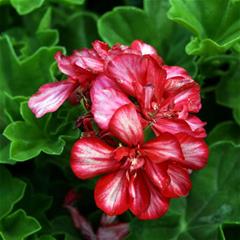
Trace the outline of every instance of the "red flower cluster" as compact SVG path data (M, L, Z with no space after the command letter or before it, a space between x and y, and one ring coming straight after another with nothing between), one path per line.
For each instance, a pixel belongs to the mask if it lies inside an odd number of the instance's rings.
M69 99L72 103L76 103L83 98L87 101L90 112L83 120L88 130L88 137L84 136L73 145L71 156L71 166L74 173L81 179L87 179L102 174L106 174L96 183L95 194L95 199L97 206L109 215L116 215L121 214L128 209L140 219L152 219L160 217L167 211L169 204L169 199L187 195L191 187L190 172L204 167L208 157L208 149L203 139L206 135L204 128L205 123L193 114L201 109L199 86L182 67L165 65L154 48L136 39L130 47L118 44L111 48L105 43L98 41L93 42L93 49L86 49L74 52L71 56L67 57L58 52L55 56L60 70L68 76L67 80L47 84L41 87L37 93L30 98L29 106L38 118L46 113L56 111L65 100ZM99 131L94 130L91 126L91 117L98 124ZM149 140L144 134L145 130L152 132L153 137Z

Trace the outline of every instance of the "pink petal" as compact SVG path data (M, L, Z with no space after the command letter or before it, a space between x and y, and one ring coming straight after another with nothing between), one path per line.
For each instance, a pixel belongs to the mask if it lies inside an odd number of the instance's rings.
M128 195L128 182L126 177L126 173L124 170L120 170L110 174L109 174L103 177L99 180L98 181L96 185L94 194L96 205L107 214L110 215L117 215L121 214L127 210L129 206L128 201L129 196Z
M165 133L162 133L161 135L143 144L141 148L141 153L151 160L156 163L159 163L168 160L182 161L183 157L180 145L177 140L173 135Z
M74 145L71 152L70 164L73 171L76 176L82 179L85 179L93 177L97 175L116 170L119 166L119 163L113 159L112 160L112 155L113 149L102 141L97 138L93 137L83 138L78 140Z
M170 179L170 183L167 188L165 188L162 192L164 196L171 198L175 198L183 196L186 196L189 192L191 188L191 182L188 171L185 169L175 164L169 164L167 172L171 180Z
M111 226L107 226L98 228L97 237L98 240L120 240L124 239L124 238L129 232L129 224L127 223L119 223Z
M99 74L96 78L92 85L91 92L91 98L94 99L95 94L96 94L103 89L113 88L119 90L118 86L114 80L102 74Z
M161 135L161 133L163 133L167 132L173 134L184 132L185 133L192 134L192 131L189 125L183 120L179 119L174 119L160 118L156 120L152 126L152 128L155 134L157 135Z
M151 219L155 219L160 217L166 213L168 209L169 205L169 203L168 199L163 196L160 192L152 183L148 182L148 189L150 193L150 203L147 209L139 215L137 217L140 219L144 220Z
M138 170L135 175L130 176L129 189L129 198L130 210L136 215L138 215L147 209L149 205L150 201L150 196L144 177L140 170Z
M178 66L169 66L165 65L162 67L166 70L167 74L167 79L175 78L178 77L178 78L180 77L184 79L186 79L186 81L191 80L191 82L193 81L186 70L185 69Z
M127 144L129 146L138 146L136 145L142 143L144 138L142 126L135 108L133 104L128 104L119 108L114 114L109 123L109 129L112 134L123 142Z
M100 57L90 56L78 56L80 57L76 60L75 64L79 67L86 70L91 72L94 73L99 73L103 72L104 63L103 61Z
M151 162L153 161L146 160L145 163L144 168L148 177L153 184L160 189L164 189L169 185L170 179L167 173L167 164L163 163L158 164Z
M97 54L103 59L105 59L108 55L109 47L107 43L97 40L93 42L92 45Z
M201 106L200 92L200 88L198 84L196 83L189 83L191 84L186 84L186 85L179 89L178 89L176 93L172 94L161 104L161 108L160 110L161 112L165 111L169 111L169 109L172 111L179 112L179 115L181 111L193 112L197 112L200 110Z
M115 79L120 87L127 93L138 98L141 102L142 96L140 96L144 94L144 87L148 86L152 88L154 94L157 99L160 99L162 95L164 82L166 75L165 70L161 68L159 64L152 58L148 56L141 56L134 54L123 54L116 56L113 60L108 63L106 70L108 76Z
M185 120L192 130L193 132L194 130L194 134L193 136L201 138L205 138L207 135L205 129L203 128L206 124L206 122L202 122L198 117L190 115L186 120Z
M116 79L118 84L129 94L133 96L135 95L135 89L134 85L141 79L143 78L143 72L141 64L141 61L142 57L138 55L132 54L120 54L122 55L117 55L113 60L109 62L106 68L106 72L109 77Z
M80 230L81 234L87 239L91 240L95 240L96 238L96 236L93 230L91 225L79 212L76 208L70 205L66 205L65 207L69 212L71 215L74 226L76 229Z
M90 91L91 98L92 102L92 107L91 111L97 124L104 130L107 130L109 126L109 122L113 115L116 111L118 109L122 106L126 104L130 103L130 101L125 94L115 88L109 87L107 86L115 84L111 83L110 79L104 76L101 76L96 79Z
M76 79L82 75L80 74L83 74L85 70L80 68L74 64L77 58L76 54L74 54L70 56L64 56L59 50L55 55L55 60L57 61L59 70L63 73L72 78Z
M131 49L137 50L138 51L143 55L151 55L156 60L157 60L158 63L162 65L163 63L162 57L158 56L156 49L140 40L136 40L134 41L133 41L131 45Z
M206 164L208 159L208 147L204 140L197 138L195 138L186 134L177 134L176 136L181 146L182 151L184 156L184 160L182 163L187 167L193 169L199 169L203 168Z
M55 82L46 84L40 87L37 93L33 95L31 95L33 96L29 99L28 104L29 107L38 119L47 113L51 112L55 112L64 102L71 94L76 87L76 83L70 80L62 80L64 81Z

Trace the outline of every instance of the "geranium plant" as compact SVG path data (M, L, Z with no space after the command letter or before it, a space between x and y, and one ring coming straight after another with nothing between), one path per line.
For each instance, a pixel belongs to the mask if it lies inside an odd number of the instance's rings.
M0 47L1 124L0 177L0 239L7 240L34 239L38 240L71 239L88 239L93 240L124 239L139 240L172 239L236 239L240 237L239 222L240 216L239 207L240 201L238 187L240 183L239 171L240 141L240 85L238 79L240 75L240 2L229 0L213 1L161 0L124 0L115 2L88 0L31 1L23 0L0 1L1 26Z

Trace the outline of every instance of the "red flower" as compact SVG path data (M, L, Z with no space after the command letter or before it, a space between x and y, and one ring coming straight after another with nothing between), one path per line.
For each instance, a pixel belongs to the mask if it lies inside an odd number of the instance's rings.
M97 206L109 215L118 215L129 209L141 219L150 219L157 218L164 214L168 208L168 197L177 197L186 195L191 188L191 184L187 168L196 168L196 158L200 166L206 162L207 153L207 149L205 144L202 140L194 139L196 142L190 150L182 148L187 151L182 152L179 140L185 147L188 141L193 141L192 137L177 135L177 137L167 133L163 133L158 137L144 143L144 139L142 126L135 108L132 104L127 104L120 107L113 115L109 123L109 129L111 134L122 141L126 146L120 146L115 149L108 145L98 138L82 138L76 142L72 150L71 157L71 166L74 173L80 178L85 179L93 177L100 174L106 174L97 183L95 190L95 199ZM201 153L194 151L194 146L198 148Z
M119 215L128 209L140 219L150 219L157 218L164 214L168 208L169 199L187 195L191 187L189 172L202 168L206 165L208 156L208 149L203 139L206 135L203 122L195 115L201 109L200 92L200 87L182 67L164 65L163 61L154 48L136 39L130 46L117 44L110 48L107 44L99 41L92 42L93 48L76 51L70 56L64 56L60 52L55 55L60 71L67 75L67 80L46 84L40 88L38 92L29 99L29 106L36 116L40 117L49 112L56 111L67 99L73 104L78 104L83 95L85 102L86 108L92 111L77 119L78 125L83 130L82 138L75 143L71 153L71 166L74 173L82 180L104 174L97 183L95 190L96 205L109 215ZM144 131L147 127L152 131L153 138L148 141L144 141Z
M160 65L152 56L142 56L134 54L124 54L119 55L114 58L106 65L106 75L100 79L97 78L93 84L91 91L92 110L95 120L101 128L107 130L109 120L117 108L129 100L129 95L134 97L142 116L152 127L152 129L156 135L166 132L173 134L184 132L192 136L202 138L207 136L203 127L206 124L192 114L199 111L201 107L200 98L200 89L198 84L194 82L184 69L177 67L172 67L164 65ZM102 108L102 106L108 103L109 109ZM111 102L108 101L111 96Z
M120 44L116 44L111 48L105 43L98 41L93 42L93 49L83 49L80 51L74 51L72 55L68 57L59 52L55 53L55 58L58 64L58 67L61 72L68 76L67 80L52 83L48 83L42 86L38 91L38 92L31 97L28 104L35 116L39 118L47 113L56 111L66 100L70 98L70 101L75 104L79 99L75 95L74 91L83 92L90 88L92 80L99 74L104 72L105 65L115 56L121 53L133 53L139 55L151 54L161 65L162 59L157 54L156 50L150 46L138 40L137 40L132 43L131 47L125 46Z

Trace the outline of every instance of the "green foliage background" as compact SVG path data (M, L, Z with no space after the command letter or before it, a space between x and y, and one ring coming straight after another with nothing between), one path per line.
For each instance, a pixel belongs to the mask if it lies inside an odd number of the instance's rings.
M0 145L0 240L47 240L62 239L67 240L82 239L81 234L74 229L70 216L62 206L64 197L69 189L73 188L82 193L79 209L96 227L101 213L95 206L92 197L92 191L95 180L81 181L74 177L69 167L69 152L73 143L81 134L75 126L75 119L84 112L83 106L73 107L66 103L57 113L49 114L41 119L36 119L26 105L28 99L42 84L63 78L57 69L53 56L58 49L70 54L72 50L90 46L93 40L100 39L112 45L117 42L128 44L137 38L155 46L168 65L178 65L186 68L202 88L202 110L199 117L208 122L207 128L208 134L207 141L210 147L209 165L203 170L192 174L193 189L188 197L172 201L170 210L164 217L153 221L140 221L126 213L121 219L130 222L130 233L127 239L135 240L191 240L240 239L240 84L240 0L234 0L119 0L115 1L105 0L0 0L0 126L1 132Z

